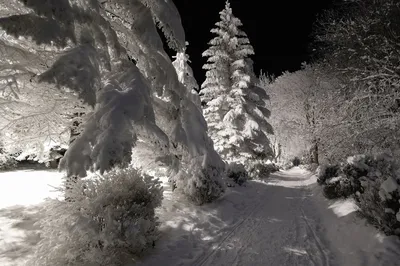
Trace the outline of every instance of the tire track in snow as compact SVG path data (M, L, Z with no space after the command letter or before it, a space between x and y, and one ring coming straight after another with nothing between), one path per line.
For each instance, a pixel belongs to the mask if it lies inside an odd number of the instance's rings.
M306 248L307 244L307 240L314 242L307 226L303 220L304 213L302 213L304 194L310 191L296 188L282 191L283 190L271 186L264 190L255 207L238 223L218 242L217 246L204 255L199 258L193 265L201 266L204 265L221 265L238 266L247 265L251 262L254 265L260 265L261 261L267 265L289 266L296 265L319 266L329 266L329 264L320 263L326 260L323 253L320 253L318 248L314 247L311 252L307 252Z
M294 220L295 234L295 244L298 246L302 245L301 240L305 239L303 238L308 235L302 236L307 233L307 229L302 226L305 223L302 223L302 218L301 216L301 220L298 215L296 215ZM319 266L319 265L315 260L315 259L310 252L305 249L305 254L309 260L311 264L308 266ZM308 191L304 190L301 197L301 206L295 211L303 210L303 206L305 197L304 194L308 193L306 192Z
M211 257L218 251L220 250L222 246L233 234L236 230L237 229L255 213L255 211L261 207L263 203L263 200L259 200L255 207L251 209L251 211L247 213L243 219L232 227L232 228L222 240L218 242L217 246L210 252L205 256L203 257L199 257L200 261L196 260L193 265L201 266L205 264L208 260ZM208 251L213 248L212 247L208 250Z
M300 208L300 209L302 216L302 218L311 235L315 242L317 248L320 254L321 254L323 258L322 260L323 266L330 266L330 263L329 256L327 253L326 249L324 249L320 239L315 231L312 227L307 218L303 208L304 200L303 198ZM308 251L307 254L309 254L310 259L313 257L311 256ZM314 259L311 260L315 263Z

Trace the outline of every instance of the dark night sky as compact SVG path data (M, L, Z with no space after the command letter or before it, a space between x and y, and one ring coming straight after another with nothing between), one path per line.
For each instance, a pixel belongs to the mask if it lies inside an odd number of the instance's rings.
M260 69L271 74L279 75L283 70L294 71L300 68L301 62L309 60L308 45L311 40L310 35L316 15L332 5L332 0L307 1L291 0L270 1L264 0L230 0L234 15L242 21L243 25L242 29L246 32L255 51L255 55L251 58L255 61L255 73L259 74ZM201 53L207 49L209 40L215 36L210 30L219 19L219 12L224 8L225 0L173 0L179 11L182 19L182 23L186 33L186 39L189 43L188 50L195 76L200 85L203 81L205 72L201 69L207 58L201 58Z

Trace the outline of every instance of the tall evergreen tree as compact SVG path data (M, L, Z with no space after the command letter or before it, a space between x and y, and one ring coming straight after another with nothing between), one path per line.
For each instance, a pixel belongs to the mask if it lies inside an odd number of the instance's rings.
M202 85L201 95L204 105L204 115L208 124L210 135L214 142L216 150L228 161L235 160L240 157L254 159L267 158L271 152L266 134L272 134L272 128L267 122L270 113L265 107L267 96L265 90L257 86L258 81L253 71L253 63L249 57L255 53L245 32L240 29L242 25L241 21L233 15L229 2L227 1L225 7L220 13L221 21L216 23L216 27L210 31L218 35L209 42L210 47L202 55L209 58L203 68L207 70L206 79Z

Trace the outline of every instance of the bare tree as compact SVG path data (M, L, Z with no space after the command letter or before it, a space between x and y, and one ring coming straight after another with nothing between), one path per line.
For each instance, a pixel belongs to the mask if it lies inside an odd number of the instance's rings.
M341 88L336 93L335 97L341 101L341 106L337 110L335 123L331 123L326 128L330 128L336 138L341 137L329 145L338 151L337 156L342 156L357 153L376 151L384 149L398 149L400 145L399 131L400 75L399 67L400 63L400 2L391 0L368 1L353 1L344 3L336 10L328 12L317 24L316 33L316 44L326 69L340 80Z

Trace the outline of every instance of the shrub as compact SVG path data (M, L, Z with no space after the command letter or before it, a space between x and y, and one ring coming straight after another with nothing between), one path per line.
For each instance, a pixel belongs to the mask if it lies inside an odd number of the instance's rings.
M265 166L268 170L269 168L269 172L272 173L279 171L280 171L279 166L273 163L269 163L271 164L265 164Z
M279 167L274 164L268 164L260 162L256 162L252 164L248 171L249 173L249 177L253 179L264 179L269 177L271 173L278 171L279 171Z
M224 174L224 170L222 166L216 165L209 161L207 156L199 156L190 160L189 163L185 164L172 181L176 184L176 189L182 192L189 200L198 205L211 202L220 197L225 192L225 186L221 178Z
M316 172L319 166L318 164L314 163L309 163L311 164L306 164L305 167L305 169L312 172Z
M310 152L305 152L301 157L301 163L305 165L308 165L313 164L313 159Z
M356 198L356 204L360 207L361 213L370 223L388 235L395 234L400 235L400 218L395 215L399 213L400 206L399 199L400 201L399 188L389 193L389 197L383 196L382 185L383 184L382 179L377 179L373 181L362 178L362 185L364 189L364 193L357 193Z
M317 172L317 176L318 176L317 182L320 184L326 184L328 180L332 178L337 177L340 175L340 166L338 165L322 165L318 168Z
M13 158L12 157L7 155L8 154L0 153L0 171L2 171L14 169L17 167L17 161Z
M226 168L226 177L227 177L233 180L236 184L241 185L245 183L249 178L249 176L248 172L245 168L243 164L234 162L232 162L228 164Z
M292 165L295 166L299 166L301 162L300 158L296 157L292 160Z
M134 169L115 169L102 176L98 176L94 178L78 179L71 187L72 202L54 199L47 201L43 209L45 219L38 222L42 229L42 238L37 247L36 253L27 265L47 266L82 265L123 265L124 258L128 257L133 258L141 253L155 241L158 235L157 228L159 224L155 215L155 208L161 205L162 197L162 189L160 180L141 173ZM64 189L59 189L64 193Z
M352 195L353 195L353 188L350 181L347 177L339 176L340 177L335 177L328 180L327 181L323 189L324 195L329 199L342 198L346 198Z
M318 182L325 185L323 189L324 193L327 198L336 198L353 196L360 209L360 213L372 224L381 230L386 234L395 234L400 235L400 164L389 154L382 153L375 155L356 155L348 158L346 164L341 169L337 166L320 168ZM339 175L339 177L331 177Z
M287 161L285 162L280 164L280 168L284 170L288 170L292 168L293 166L293 165L292 161Z
M368 220L372 224L381 230L386 234L395 234L400 235L400 188L399 184L400 176L400 170L399 163L390 155L383 153L373 156L353 156L348 159L348 167L346 171L352 179L355 193L356 204L360 207L361 212Z

